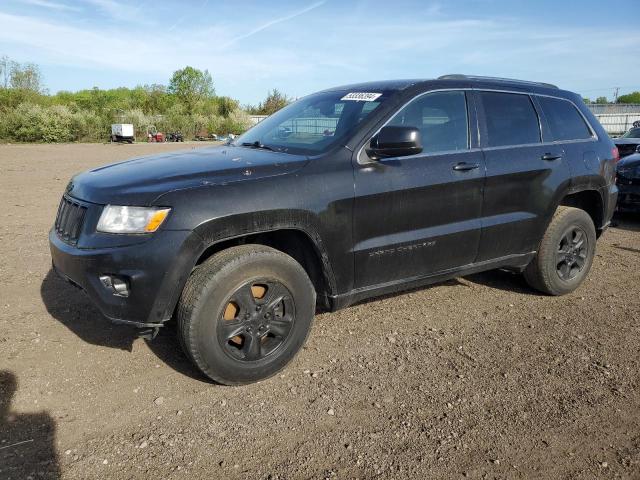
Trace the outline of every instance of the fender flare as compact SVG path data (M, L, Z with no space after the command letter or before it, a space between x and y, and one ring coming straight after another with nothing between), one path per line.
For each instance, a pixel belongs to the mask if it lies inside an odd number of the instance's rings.
M275 210L269 211L251 212L215 218L202 223L194 229L194 234L198 235L202 242L202 246L195 256L193 263L194 267L199 258L209 249L223 242L230 241L250 235L266 234L283 230L291 230L299 232L307 237L314 249L314 253L320 260L323 275L330 295L337 291L333 265L324 242L319 232L317 217L313 213L303 210Z

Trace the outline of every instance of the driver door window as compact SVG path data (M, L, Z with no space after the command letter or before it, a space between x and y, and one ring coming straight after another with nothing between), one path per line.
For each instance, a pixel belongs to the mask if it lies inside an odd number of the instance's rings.
M387 125L394 126L409 126L418 128L421 133L423 148L423 153L432 153L465 150L469 149L469 134L467 105L465 91L447 91L430 93L422 96L413 101L397 113Z

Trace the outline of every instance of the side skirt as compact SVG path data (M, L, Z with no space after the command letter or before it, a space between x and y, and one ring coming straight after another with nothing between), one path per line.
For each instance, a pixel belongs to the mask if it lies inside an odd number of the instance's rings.
M507 268L520 271L526 267L534 257L537 252L531 252L524 254L516 254L454 268L438 272L434 274L412 277L405 279L359 288L343 294L333 295L329 297L332 312L349 306L357 302L367 299L441 282L454 278L500 268Z

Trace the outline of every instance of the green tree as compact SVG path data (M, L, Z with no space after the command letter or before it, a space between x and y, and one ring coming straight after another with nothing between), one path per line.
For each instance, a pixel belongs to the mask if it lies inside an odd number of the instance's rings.
M208 70L202 71L189 66L174 72L168 87L168 92L176 96L179 100L187 109L189 113L193 112L198 104L204 100L211 99L214 95L213 80Z
M63 91L51 95L42 89L42 77L37 66L30 64L17 64L6 57L0 57L0 139L8 141L41 142L102 141L109 137L111 123L134 123L138 138L145 138L147 126L154 125L162 132L181 131L187 137L197 134L220 133L241 133L251 125L251 120L239 106L238 101L229 97L215 97L210 74L188 67L173 74L171 87L156 84L139 86L132 89L123 87L105 90L96 87L75 92ZM282 104L279 99L289 100L275 90L264 105ZM3 88L3 77L6 72L7 88ZM12 67L15 75L11 77Z
M217 108L218 114L226 118L227 116L228 118L231 113L239 108L239 102L236 100L229 97L224 96L216 98Z
M606 104L610 103L606 97L604 96L599 96L601 97L597 97L595 101L596 104Z
M640 91L636 91L634 92L620 96L617 101L618 103L631 104L640 104Z
M36 64L30 63L20 64L16 62L11 62L9 77L9 81L11 88L23 90L29 90L35 92L41 92L43 88L42 83L42 75L39 68Z
M254 114L261 115L270 115L288 105L292 100L277 89L274 89L269 92L265 100L256 107L249 107L249 111Z

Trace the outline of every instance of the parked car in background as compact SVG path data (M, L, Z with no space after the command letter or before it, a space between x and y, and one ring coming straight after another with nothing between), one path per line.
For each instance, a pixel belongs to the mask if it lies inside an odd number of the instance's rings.
M626 156L631 155L636 153L640 153L640 127L632 128L620 137L612 139L618 148L621 159Z
M219 139L218 135L214 133L200 132L194 136L194 140L199 141L218 141Z
M617 183L619 191L617 210L621 212L640 212L640 153L636 153L622 158L618 164L617 169Z
M584 281L592 265L598 237L608 226L616 204L615 164L619 160L617 148L578 95L543 83L450 74L437 79L373 82L333 88L304 97L268 117L235 140L230 133L227 145L131 160L85 172L73 177L64 192L49 239L54 270L87 293L105 315L117 322L157 331L171 318L177 318L177 332L186 355L207 377L225 384L244 384L272 376L290 362L306 341L317 309L335 310L362 300L485 270L503 268L522 273L530 286L550 296L570 293ZM347 339L343 348L360 348L357 338Z

